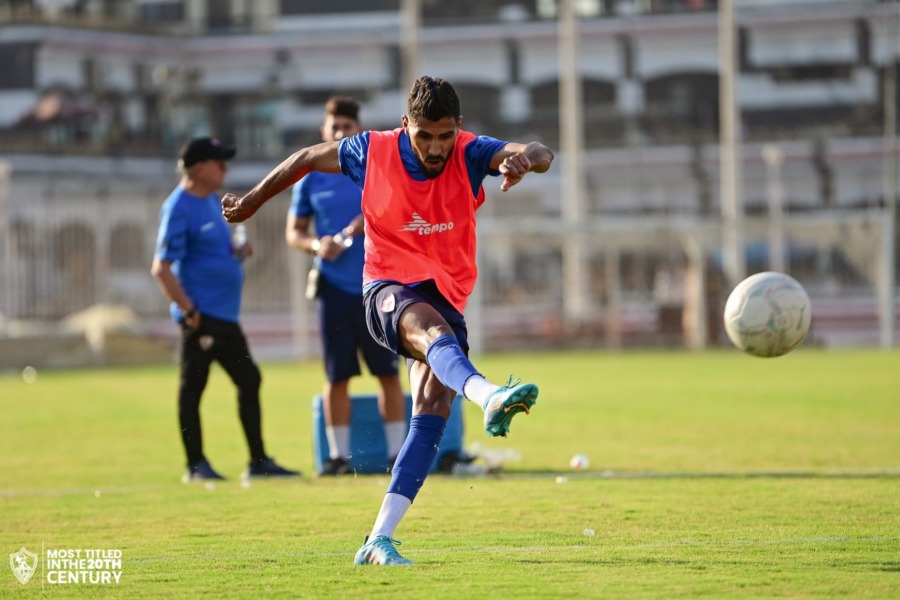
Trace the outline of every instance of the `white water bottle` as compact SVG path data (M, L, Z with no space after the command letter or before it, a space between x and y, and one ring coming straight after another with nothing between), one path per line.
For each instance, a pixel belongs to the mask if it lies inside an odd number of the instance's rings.
M238 223L235 227L232 240L234 249L235 256L239 261L243 261L247 255L245 251L248 240L248 235L246 226L242 223Z
M236 247L240 247L246 244L248 240L247 229L243 222L236 225L234 232L233 242Z
M353 236L345 235L344 231L342 231L333 236L333 242L346 248L352 247L353 242Z

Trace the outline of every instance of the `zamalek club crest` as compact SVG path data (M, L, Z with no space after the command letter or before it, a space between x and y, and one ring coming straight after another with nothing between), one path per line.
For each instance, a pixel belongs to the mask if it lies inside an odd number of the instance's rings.
M23 547L17 552L9 555L11 568L14 574L21 584L26 584L30 579L36 570L38 562L38 556Z

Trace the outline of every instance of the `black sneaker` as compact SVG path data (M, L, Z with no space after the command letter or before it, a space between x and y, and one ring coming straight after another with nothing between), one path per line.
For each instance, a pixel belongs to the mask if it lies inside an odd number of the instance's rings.
M478 457L464 452L449 451L442 455L439 460L438 467L439 472L448 474L453 473L455 465L467 465L473 462Z
M187 483L194 481L217 480L225 480L225 478L214 470L206 459L204 459L190 466L187 471L182 477L182 482Z
M324 464L318 476L336 476L349 474L353 472L352 464L346 459L342 457L336 458L329 458Z
M279 477L300 476L301 472L286 469L277 464L272 458L267 458L262 460L250 463L249 468L244 472L244 477Z

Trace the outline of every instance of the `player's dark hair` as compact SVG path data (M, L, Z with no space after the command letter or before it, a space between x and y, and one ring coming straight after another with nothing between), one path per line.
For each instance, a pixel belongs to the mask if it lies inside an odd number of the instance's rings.
M355 121L359 121L358 117L360 106L358 102L353 98L348 96L336 96L329 99L326 103L325 108L326 114L337 116L342 116L347 117Z
M449 117L457 120L461 114L459 98L453 86L449 81L439 78L433 78L429 76L422 76L416 80L410 91L408 99L408 117L414 121L423 118L432 121L437 121Z

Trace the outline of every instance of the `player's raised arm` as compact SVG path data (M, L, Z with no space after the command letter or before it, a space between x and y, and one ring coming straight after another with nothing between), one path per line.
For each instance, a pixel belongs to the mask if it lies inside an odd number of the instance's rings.
M268 200L295 183L311 171L319 171L339 174L338 141L325 142L299 150L287 158L246 194L240 198L233 194L225 194L221 200L223 217L229 222L240 222L249 218Z
M516 184L529 172L543 173L547 171L551 165L554 158L552 151L547 147L537 142L532 142L528 144L508 143L493 156L489 167L499 170L504 179L501 185L501 191L506 191Z

